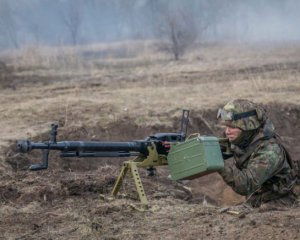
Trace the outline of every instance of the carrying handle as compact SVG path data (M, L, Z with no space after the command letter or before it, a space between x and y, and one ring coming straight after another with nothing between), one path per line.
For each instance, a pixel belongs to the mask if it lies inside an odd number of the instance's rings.
M187 140L193 138L195 138L200 137L200 133L194 133L190 134L187 138Z

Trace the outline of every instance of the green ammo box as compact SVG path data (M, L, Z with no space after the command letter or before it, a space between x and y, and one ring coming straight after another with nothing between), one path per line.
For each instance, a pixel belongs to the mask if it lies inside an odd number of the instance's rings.
M192 179L214 172L223 170L224 164L218 138L210 136L199 136L192 138L188 138L185 142L179 143L171 147L170 151L168 155L168 163L171 176L172 180L177 180Z

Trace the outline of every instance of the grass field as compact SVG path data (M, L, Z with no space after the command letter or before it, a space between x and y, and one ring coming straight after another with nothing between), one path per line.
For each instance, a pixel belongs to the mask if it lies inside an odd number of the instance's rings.
M112 52L127 52L124 58L101 57L104 46L93 46L75 49L37 49L31 48L15 53L9 57L8 69L11 75L7 80L2 82L0 111L2 115L0 122L2 126L6 126L0 139L0 143L12 138L25 136L42 130L52 121L64 121L64 125L75 125L83 123L92 124L96 121L104 125L110 121L129 116L143 124L155 124L161 121L168 121L168 115L177 114L178 110L184 108L199 111L216 107L234 98L247 98L262 103L278 102L283 103L299 103L300 83L299 79L300 45L283 45L276 44L272 45L262 44L257 46L251 45L221 46L217 44L200 46L179 61L171 61L169 57L155 52L149 43L136 42L132 46L127 43L111 45ZM165 115L165 119L157 119L158 115ZM88 51L91 56L86 57ZM19 131L13 131L17 127Z
M45 141L51 122L59 122L59 139L110 140L142 139L152 133L162 131L177 131L182 109L191 109L191 125L189 132L208 134L220 133L215 120L217 108L233 98L246 98L262 104L270 111L270 115L294 156L299 156L300 151L296 143L300 142L300 43L222 44L203 44L195 46L180 61L172 61L170 56L157 52L153 42L124 42L107 45L103 44L73 48L54 48L30 47L11 52L1 52L0 60L6 64L0 68L0 124L1 128L0 141L0 173L1 177L0 194L0 216L0 238L7 239L143 239L237 239L245 237L250 239L283 238L298 238L300 213L298 208L286 211L256 212L243 219L221 214L217 207L240 202L242 198L233 193L222 181L219 175L215 174L187 183L193 194L192 199L186 195L186 190L167 179L167 169L162 169L158 178L150 179L143 173L147 195L153 203L150 212L138 212L127 203L136 204L136 198L126 197L110 202L106 199L118 172L120 161L63 161L54 156L49 171L34 173L25 170L31 162L40 161L36 154L23 156L16 152L15 145L17 139L32 138ZM129 182L125 192L132 194L132 186ZM99 193L106 195L100 200Z

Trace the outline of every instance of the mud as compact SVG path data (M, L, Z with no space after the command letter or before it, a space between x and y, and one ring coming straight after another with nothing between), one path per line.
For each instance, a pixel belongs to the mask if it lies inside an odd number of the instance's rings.
M0 184L0 206L0 239L221 239L299 239L300 212L299 208L293 209L267 211L263 212L255 211L242 218L221 212L219 208L241 202L245 199L231 191L216 173L194 180L181 182L170 181L168 167L158 167L156 176L148 177L145 170L141 169L140 173L147 196L150 202L149 210L143 210L140 206L134 184L131 178L126 178L117 199L111 199L110 193L124 159L98 159L94 158L84 159L60 159L57 153L52 153L48 171L32 172L27 171L29 164L41 162L41 155L37 152L26 154L17 153L14 144L4 150L5 158L5 169L1 168L2 172ZM158 132L169 132L179 128L179 119L173 118L173 127L159 126L153 126L143 127L135 124L133 119L129 118L113 122L104 128L99 125L65 128L59 129L58 140L94 140L129 141L135 139L142 139L151 134ZM299 158L300 126L300 107L295 105L280 105L276 103L266 106L277 129L293 158ZM221 130L218 126L215 118L216 108L208 111L191 113L189 133L199 132L204 135L221 134ZM36 136L33 140L46 140L48 133Z

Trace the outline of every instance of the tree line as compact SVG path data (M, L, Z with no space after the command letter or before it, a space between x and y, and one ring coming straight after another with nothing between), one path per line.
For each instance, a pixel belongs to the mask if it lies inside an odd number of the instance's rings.
M186 48L196 41L213 41L259 39L259 36L270 37L300 38L300 30L296 30L299 18L300 2L296 0L247 0L243 1L237 0L171 0L0 0L0 49L17 48L27 45L73 45L115 41L131 39L153 39L161 41L160 49L173 52L175 59L183 54Z

